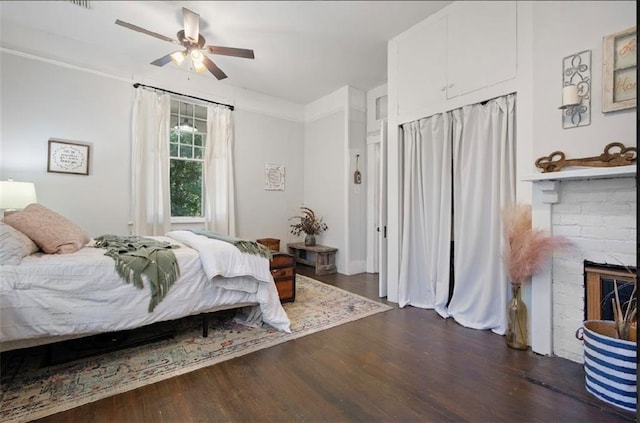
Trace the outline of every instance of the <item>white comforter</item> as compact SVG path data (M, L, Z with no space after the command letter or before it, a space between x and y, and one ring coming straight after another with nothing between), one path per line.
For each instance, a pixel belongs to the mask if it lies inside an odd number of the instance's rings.
M263 321L280 330L289 332L290 321L280 303L266 259L242 253L229 243L210 239L184 231L174 231L159 239L183 245L174 250L182 274L153 312L148 312L150 291L147 285L141 290L125 282L117 275L113 259L104 255L105 250L87 246L74 254L58 255L37 253L24 258L18 266L0 265L0 343L35 338L47 338L57 336L90 334L129 329L160 321L170 320L216 308L229 308L236 304L259 303Z

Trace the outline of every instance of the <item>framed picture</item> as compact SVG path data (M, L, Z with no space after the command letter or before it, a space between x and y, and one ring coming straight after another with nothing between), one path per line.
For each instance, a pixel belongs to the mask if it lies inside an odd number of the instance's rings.
M89 175L89 163L90 145L88 144L63 140L51 139L48 142L48 160L47 171L57 173L65 173Z
M271 164L265 164L265 190L278 190L283 191L285 188L285 169L283 165Z
M603 37L603 113L636 107L637 59L636 45L637 41L637 26Z

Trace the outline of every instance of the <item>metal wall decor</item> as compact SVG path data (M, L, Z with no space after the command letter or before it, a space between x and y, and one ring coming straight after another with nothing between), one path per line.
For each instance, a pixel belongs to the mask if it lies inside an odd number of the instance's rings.
M563 59L563 92L567 86L576 86L578 95L578 103L568 105L564 104L560 108L563 110L562 119L564 129L590 125L591 121L591 50L586 50L581 52L568 56Z

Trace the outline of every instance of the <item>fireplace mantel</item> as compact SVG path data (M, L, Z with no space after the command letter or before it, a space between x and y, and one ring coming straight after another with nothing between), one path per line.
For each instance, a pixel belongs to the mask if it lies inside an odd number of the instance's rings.
M627 178L636 176L636 165L629 166L584 168L569 169L557 172L539 173L525 177L521 180L533 183L532 226L551 232L552 226L552 206L563 201L559 198L560 184L567 181L602 179ZM551 269L547 269L532 277L531 290L531 347L534 352L545 355L553 355L553 309L552 276Z
M523 178L523 181L537 182L544 181L580 180L587 179L599 179L636 176L637 165L627 165L629 166L605 167L597 167L570 169L563 171L543 173L534 174Z

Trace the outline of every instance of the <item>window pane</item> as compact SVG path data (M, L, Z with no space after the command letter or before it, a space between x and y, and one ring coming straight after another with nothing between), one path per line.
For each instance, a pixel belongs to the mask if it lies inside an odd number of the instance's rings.
M180 145L180 157L185 158L193 158L193 156L192 147L188 145Z
M197 132L194 136L193 141L194 141L194 145L198 146L202 146L203 145L202 142L203 137L202 134L198 133Z
M195 123L196 128L197 126L198 132L206 132L207 129L206 120L197 119L196 118Z
M175 143L177 143L179 138L179 135L177 131L172 130L171 132L170 130L170 142Z
M203 149L199 147L194 147L194 158L197 159L202 159L203 157Z
M170 143L170 156L173 157L178 157L178 144L174 143Z
M181 141L182 143L192 145L193 143L193 134L188 132L182 132L181 137Z
M171 204L171 215L175 217L202 217L202 162L179 160L170 160L170 182Z

